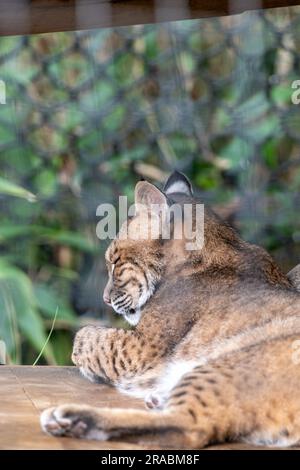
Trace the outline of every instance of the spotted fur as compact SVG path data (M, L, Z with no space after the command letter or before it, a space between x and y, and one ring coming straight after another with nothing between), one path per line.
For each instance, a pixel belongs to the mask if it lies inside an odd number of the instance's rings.
M128 330L109 328L85 327L76 334L72 359L89 380L101 380L118 388L121 392L144 398L148 407L154 410L111 409L69 404L49 409L42 414L41 423L44 430L54 435L104 440L122 437L137 442L179 448L200 448L212 442L220 442L230 439L242 439L252 443L273 446L291 446L300 442L300 366L293 356L295 341L300 339L300 295L297 289L297 269L289 278L283 274L273 260L263 249L244 242L235 231L208 209L205 209L204 247L195 251L186 251L186 239L163 240L160 224L150 235L145 223L151 203L159 204L165 212L172 202L197 204L190 183L183 175L175 173L170 178L162 192L147 182L138 183L135 196L137 205L143 203L147 210L140 209L122 228L118 236L111 244L106 253L109 279L104 294L104 300L136 328ZM173 228L178 221L174 217Z

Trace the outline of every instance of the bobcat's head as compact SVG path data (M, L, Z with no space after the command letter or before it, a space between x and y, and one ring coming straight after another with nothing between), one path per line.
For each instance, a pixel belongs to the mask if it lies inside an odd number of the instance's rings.
M177 195L185 200L192 197L191 184L185 176L175 171L165 184L163 192L153 185L145 181L138 182L135 189L135 215L124 224L115 240L110 244L105 255L109 278L103 296L105 302L113 307L116 312L124 316L131 325L137 325L141 315L141 309L152 295L165 272L166 264L170 265L179 254L178 245L179 240L173 240L174 219L170 235L172 239L163 239L162 234L162 229L164 222L164 218L172 201L173 196ZM171 251L173 241L177 243L177 250Z
M187 178L180 173L174 172L169 178L162 192L155 186L145 181L139 182L135 189L135 214L122 226L118 235L107 250L106 257L109 279L104 291L103 300L134 326L139 322L142 308L156 290L159 283L169 281L174 284L174 277L177 288L191 276L199 283L206 280L207 286L211 284L229 286L233 283L253 283L257 285L264 283L289 287L290 283L267 252L261 248L243 241L234 229L218 217L215 213L205 206L203 225L203 244L193 243L195 248L191 250L187 247L192 240L187 235L186 227L192 227L192 237L198 240L200 229L197 223L197 210L200 204L193 196L191 185ZM187 217L184 209L179 213L173 212L174 204L183 208L189 205L193 210ZM170 223L166 225L171 213Z

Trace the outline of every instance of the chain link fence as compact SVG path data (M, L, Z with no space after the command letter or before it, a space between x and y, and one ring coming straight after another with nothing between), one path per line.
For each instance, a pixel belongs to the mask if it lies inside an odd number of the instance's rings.
M0 169L2 177L31 191L37 198L35 204L1 194L0 254L28 275L43 300L52 291L52 312L56 298L65 303L65 309L83 314L105 314L101 294L106 278L103 255L106 243L95 239L96 209L101 202L116 202L119 193L132 198L134 184L140 176L160 184L174 168L184 172L191 178L198 193L236 226L248 240L259 243L269 249L286 270L300 260L300 218L298 214L300 199L300 105L292 104L292 82L300 78L300 6L246 13L235 16L120 28L0 38L0 78L5 84L6 104L0 105Z

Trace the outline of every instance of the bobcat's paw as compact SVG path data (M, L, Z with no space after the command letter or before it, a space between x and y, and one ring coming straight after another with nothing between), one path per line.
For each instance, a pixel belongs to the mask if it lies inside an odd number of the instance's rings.
M152 392L148 394L145 399L145 404L148 409L161 409L163 408L165 403L166 403L166 397L163 395L156 392Z
M109 437L109 433L97 428L93 412L90 407L86 406L69 404L46 409L42 413L40 419L41 427L45 433L55 436L64 436L85 439L107 440Z
M103 327L87 326L78 331L75 337L72 355L72 361L80 370L83 376L92 382L101 383L109 383L109 380L101 366L101 358L98 345L105 342L105 336L107 332L107 328Z
M84 365L87 359L91 354L91 348L94 348L95 339L96 339L98 332L97 328L94 326L85 326L78 331L76 335L74 340L72 356L72 360L75 365L80 367Z

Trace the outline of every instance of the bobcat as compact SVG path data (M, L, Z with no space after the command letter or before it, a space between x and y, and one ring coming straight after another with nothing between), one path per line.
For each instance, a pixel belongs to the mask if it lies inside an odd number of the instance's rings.
M41 426L48 434L89 439L107 440L121 437L127 441L176 448L199 449L213 442L241 439L257 445L290 446L300 443L300 364L293 360L294 342L300 338L300 295L287 276L283 274L265 250L243 241L233 229L205 206L203 247L196 250L186 250L186 239L163 239L160 226L158 233L145 238L145 218L154 204L167 210L171 203L196 205L191 185L184 175L176 172L171 175L162 191L146 181L139 181L134 192L137 206L142 203L147 210L137 211L106 251L106 259L109 278L104 294L104 300L135 327L129 330L89 326L83 328L76 334L72 359L86 377L92 381L99 380L116 387L121 392L144 398L148 409L114 409L68 404L45 410L41 416ZM179 220L174 217L172 222L174 231Z

